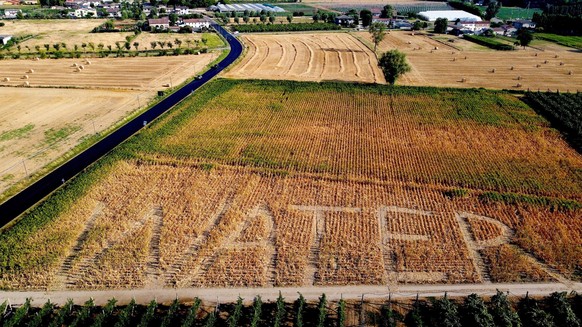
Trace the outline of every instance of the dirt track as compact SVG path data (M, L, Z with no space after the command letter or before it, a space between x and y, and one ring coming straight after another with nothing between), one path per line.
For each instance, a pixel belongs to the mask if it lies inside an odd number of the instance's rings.
M582 283L566 285L559 283L537 284L468 284L446 285L360 286L304 287L276 288L195 288L189 289L147 289L107 291L70 291L48 292L0 292L0 303L8 299L12 305L23 304L26 298L31 298L33 306L42 306L48 299L57 304L64 304L69 299L73 299L76 304L81 304L93 297L96 305L103 305L111 298L116 298L119 304L126 304L133 298L140 304L147 304L154 298L160 303L167 303L177 298L185 302L197 297L205 301L217 303L234 302L240 295L243 299L250 300L259 294L264 301L275 301L281 292L282 296L289 300L295 299L300 292L307 300L317 300L324 292L330 301L336 301L340 299L374 299L387 298L389 294L394 299L411 299L419 295L420 297L441 296L446 292L450 297L466 296L472 293L476 293L482 296L494 295L497 290L507 291L513 296L523 296L527 293L531 296L541 296L558 291L582 291Z
M314 34L249 35L241 37L248 48L248 52L240 63L227 73L225 77L240 78L279 79L305 81L337 80L374 83L385 83L384 77L377 65L376 58L372 52L352 36L344 33L318 33Z

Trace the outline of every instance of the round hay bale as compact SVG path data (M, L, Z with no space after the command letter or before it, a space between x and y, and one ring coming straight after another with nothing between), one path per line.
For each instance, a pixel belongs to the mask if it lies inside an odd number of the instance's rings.
M558 58L559 56L557 54L553 57L555 58Z
M461 81L462 83L466 82L466 78L462 78Z
M412 42L411 41L407 41L407 44L412 44Z
M81 72L81 69L80 68L76 68L75 71L76 72Z
M537 57L538 55L538 53L536 53L533 55Z
M521 83L517 83L516 86L518 88L519 88L523 85Z
M568 73L568 75L572 75L574 73L570 70Z
M85 66L81 65L80 64L79 69L83 70L85 68L83 67Z
M545 59L544 64L547 64L548 62L548 60L546 60Z
M34 60L34 61L38 61L41 59L39 57L35 57Z
M521 76L517 76L517 80L521 80Z
M514 70L514 66L512 66L511 65L510 70Z
M77 63L73 63L72 67L78 67L78 64Z
M26 80L30 78L29 77L28 75L24 75L22 78Z
M4 78L5 83L6 82L9 82L11 80L9 79L11 78L8 77Z
M560 62L559 65L562 66L564 65L564 62Z
M87 60L86 59L86 64L89 65L91 65L91 61Z
M536 64L536 66L538 69L541 65L540 64Z
M435 45L434 50L438 50L438 46L437 48Z
M34 70L32 69L30 69L26 72L29 73L34 73Z
M496 73L494 72L496 71L494 67L491 71L491 73Z

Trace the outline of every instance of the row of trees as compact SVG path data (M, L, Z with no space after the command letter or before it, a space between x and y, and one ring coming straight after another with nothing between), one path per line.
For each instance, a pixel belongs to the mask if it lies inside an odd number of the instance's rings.
M274 32L297 31L304 31L327 30L337 30L341 28L338 25L326 23L317 23L312 23L285 24L267 24L245 25L241 25L233 26L233 30L241 32Z
M196 298L191 306L182 305L176 299L168 306L162 306L153 299L147 306L137 305L134 299L126 306L117 306L117 301L111 298L105 306L95 306L92 298L79 307L70 300L60 308L48 301L40 308L33 308L29 299L19 307L13 307L4 302L0 307L0 311L5 312L0 317L0 323L5 327L20 326L157 326L226 326L230 327L245 326L272 326L276 327L292 325L297 327L312 326L346 326L347 321L348 305L344 299L331 306L324 293L316 303L310 304L301 294L291 305L280 294L275 303L264 303L260 296L255 297L250 306L245 306L241 297L233 304L221 304L213 308L204 309L200 300ZM460 300L452 300L445 294L443 298L413 301L412 305L391 301L382 305L380 311L366 311L365 306L360 304L350 306L363 324L381 326L435 326L458 327L464 326L487 327L501 326L506 327L580 327L580 316L582 312L582 297L578 295L568 297L566 293L554 293L542 300L536 300L527 296L519 301L515 307L505 293L497 292L488 302L474 293Z

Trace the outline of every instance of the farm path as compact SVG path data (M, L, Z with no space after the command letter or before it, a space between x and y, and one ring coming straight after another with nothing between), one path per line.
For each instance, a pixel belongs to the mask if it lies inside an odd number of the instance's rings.
M531 296L540 296L559 291L573 291L582 292L582 283L531 283L529 284L465 284L443 285L362 285L340 286L316 286L273 288L188 288L174 289L170 288L148 289L119 290L79 291L24 291L0 292L0 303L7 300L14 305L23 304L26 298L31 298L33 305L40 306L50 299L52 303L63 304L69 299L73 299L75 303L81 304L92 297L97 305L103 305L110 299L114 297L122 304L127 303L133 298L140 304L147 304L154 298L160 303L166 303L178 298L186 302L196 297L211 303L223 303L234 302L240 296L248 301L259 295L266 301L275 301L280 292L285 299L295 299L300 292L307 300L317 300L324 292L330 301L342 299L376 299L387 298L390 294L393 299L411 299L417 296L426 297L432 296L437 297L442 296L446 292L450 297L466 296L472 293L476 293L482 296L490 296L495 294L498 290L508 292L513 296L523 296L527 293Z

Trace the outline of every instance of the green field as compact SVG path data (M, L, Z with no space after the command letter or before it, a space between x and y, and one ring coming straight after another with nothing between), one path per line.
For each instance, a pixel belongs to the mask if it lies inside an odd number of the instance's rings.
M503 20L531 19L534 13L542 13L542 9L534 8L528 9L517 7L501 7L496 17ZM483 11L481 12L485 12L487 6L478 6Z
M582 36L564 36L555 34L545 33L535 33L534 36L536 39L548 41L556 43L565 46L578 49L582 49Z

